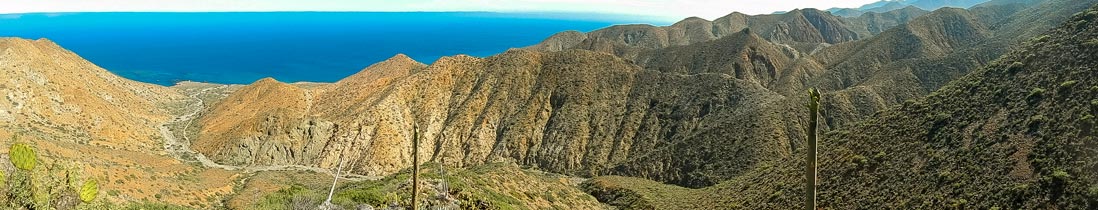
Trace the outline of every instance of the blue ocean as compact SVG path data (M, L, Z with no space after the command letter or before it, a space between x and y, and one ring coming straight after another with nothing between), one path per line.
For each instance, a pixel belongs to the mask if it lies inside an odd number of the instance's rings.
M532 45L557 32L568 30L589 31L615 24L634 23L669 24L644 17L626 17L589 14L455 12L221 12L217 13L60 13L0 14L0 37L48 38L100 66L124 77L139 81L164 85L171 85L180 81L194 81L231 84L247 84L264 77L272 77L285 82L309 81L316 82L333 82L359 71L369 65L386 59L398 53L403 53L421 62L430 64L440 57L461 54L482 57L500 53L508 49Z

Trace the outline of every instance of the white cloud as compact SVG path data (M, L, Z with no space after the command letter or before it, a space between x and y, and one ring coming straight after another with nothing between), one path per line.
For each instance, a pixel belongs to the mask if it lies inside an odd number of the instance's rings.
M128 11L513 11L592 12L630 14L673 18L677 19L692 16L713 19L735 11L750 14L765 14L777 11L785 11L797 8L807 8L856 7L877 0L834 0L830 1L810 0L634 0L630 1L614 0L414 0L396 1L372 0L178 0L0 0L0 13L55 12Z

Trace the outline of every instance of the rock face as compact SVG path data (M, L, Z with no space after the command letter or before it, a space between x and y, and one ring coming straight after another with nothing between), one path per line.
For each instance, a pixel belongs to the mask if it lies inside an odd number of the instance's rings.
M46 39L32 40L13 38L0 38L0 127L19 132L30 132L34 135L64 138L72 142L87 143L134 151L156 150L162 146L157 141L159 135L158 126L169 119L169 114L158 108L160 104L182 99L181 95L164 87L136 82L116 76Z

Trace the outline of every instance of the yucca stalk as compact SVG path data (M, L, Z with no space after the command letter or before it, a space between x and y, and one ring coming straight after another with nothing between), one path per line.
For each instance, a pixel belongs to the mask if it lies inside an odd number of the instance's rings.
M814 88L809 89L809 101L807 105L809 112L809 123L807 133L806 167L805 186L805 209L812 210L816 209L817 163L817 127L819 115L820 97L820 92Z

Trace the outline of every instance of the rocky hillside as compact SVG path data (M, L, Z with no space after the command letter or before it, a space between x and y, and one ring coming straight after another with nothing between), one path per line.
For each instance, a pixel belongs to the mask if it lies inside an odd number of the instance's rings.
M828 133L820 142L819 199L821 208L866 208L935 209L939 208L1006 209L1093 209L1098 203L1098 177L1091 172L1098 170L1098 134L1095 129L1098 106L1098 76L1094 68L1098 63L1098 6L1079 13L1055 29L1021 45L1014 51L920 99L908 101L899 107L879 113L866 121ZM640 208L795 208L800 204L803 179L799 157L782 162L765 163L757 170L706 189L687 189L626 177L600 177L587 182L583 187L603 201L623 207ZM741 192L733 195L721 192Z
M70 171L81 179L98 180L99 198L92 203L90 208L113 209L111 203L122 204L147 200L196 207L213 207L218 197L232 192L232 181L237 174L227 171L193 166L169 156L169 151L165 150L165 137L170 137L170 129L160 126L173 120L172 115L178 114L187 98L174 89L125 79L111 73L46 39L31 40L16 38L0 38L0 153L6 153L11 144L26 143L36 151L39 166L34 173L38 176L65 177L64 171ZM0 171L10 175L14 169L9 163L7 155L2 155Z
M776 152L766 148L789 148L781 143L746 137L775 130L771 127L746 128L733 132L716 132L719 128L765 120L755 110L777 98L758 85L721 74L683 75L644 70L612 55L577 50L549 53L515 50L484 59L462 56L445 58L425 68L400 56L367 69L349 79L382 78L372 81L345 80L323 88L318 100L312 100L311 111L299 117L276 113L262 113L246 121L257 130L239 129L218 138L198 137L198 146L211 141L223 146L204 153L221 162L247 164L296 164L334 166L339 154L349 155L354 173L387 174L405 168L410 161L412 127L417 124L426 140L421 146L422 158L455 166L473 165L497 161L514 162L556 172L585 175L602 174L617 166L630 165L623 173L642 174L663 180L689 182L684 179L697 177L696 184L712 183L709 176L692 176L687 173L707 173L734 174L740 167L699 169L706 163L694 161L713 154L683 155L684 159L668 163L664 154L675 144L690 144L737 148L744 157L764 157ZM279 85L266 85L261 81L235 93L211 108L213 113L243 104L264 104L266 99L251 97L258 93L278 91ZM240 119L211 113L200 120L203 135ZM720 141L701 140L738 134L744 139L742 144L725 144ZM748 166L756 159L723 157L729 165ZM386 72L405 72L411 75L369 76ZM323 107L336 107L357 103L353 111ZM365 85L384 81L390 83L375 89ZM662 157L633 160L650 154Z
M1012 1L995 1L966 10L951 8L944 8L868 39L845 43L824 49L812 55L811 64L825 66L826 70L820 76L808 79L806 83L779 83L788 86L771 88L778 91L800 90L796 87L805 84L823 89L833 100L825 102L824 106L831 112L826 121L832 126L840 126L848 122L854 122L878 111L930 92L1005 53L1011 44L1037 35L1037 30L1046 30L1067 19L1067 15L1082 10L1098 1L1078 1L1050 0L1037 3Z
M446 57L428 66L399 55L334 84L303 88L262 80L214 105L200 121L196 145L212 145L198 149L221 163L268 165L296 164L333 167L340 155L353 157L353 172L381 176L402 169L411 161L411 129L418 126L428 141L421 145L422 158L456 167L493 162L513 162L553 172L585 176L611 174L640 177L692 187L704 187L750 172L758 164L790 157L803 135L804 119L798 102L805 87L817 86L825 90L826 129L842 127L925 94L991 60L1007 48L994 43L1020 25L1042 27L1066 14L1084 9L1076 1L1052 0L1033 6L1005 3L966 9L945 8L917 18L870 38L817 49L812 54L767 40L753 28L682 46L656 44L653 48L584 40L578 45L605 53L580 50L545 52L514 50L488 58ZM693 19L675 24L680 26L713 24L705 20ZM262 108L239 109L245 104L263 104ZM637 39L647 43L662 43L661 39ZM567 37L581 37L581 33L569 32Z
M137 151L160 148L160 143L150 136L159 136L158 125L168 120L170 114L160 109L158 105L183 98L179 94L166 88L127 80L113 74L83 59L71 52L46 39L30 40L3 37L0 42L0 80L0 127L21 132L41 132L43 136L66 137L69 141Z

